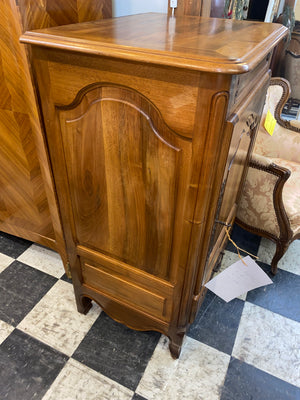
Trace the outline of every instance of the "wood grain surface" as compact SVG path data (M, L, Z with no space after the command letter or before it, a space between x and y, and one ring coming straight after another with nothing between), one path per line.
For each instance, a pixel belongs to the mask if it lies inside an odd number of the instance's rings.
M203 284L211 273L226 243L223 225L234 221L238 200L270 76L268 69L273 48L286 34L286 29L279 25L189 17L176 17L172 32L167 15L147 14L25 33L21 40L31 44L34 66L46 129L46 133L71 268L78 310L86 314L93 299L114 319L138 330L157 330L169 336L171 354L179 357L183 338L198 309L204 294Z
M0 2L0 141L0 230L4 231L53 248L59 251L62 257L66 263L65 246L61 226L53 180L47 153L45 139L42 134L34 90L32 86L27 54L25 48L18 40L21 35L26 29L43 28L64 24L103 18L111 16L111 0L99 1L90 0L80 1L65 0L61 1L55 0L35 1L19 0L17 5L15 0L5 0Z
M105 18L111 18L112 14L112 0L41 0L37 1L27 0L18 0L18 3L22 20L23 31L45 28L76 23L81 22L97 20Z
M170 17L165 14L148 13L61 27L25 33L21 39L24 43L32 43L49 47L130 60L204 71L235 74L245 72L254 68L262 59L269 49L278 44L287 33L287 28L278 24L264 24L253 21L240 21L216 18L210 19L190 16Z
M55 237L45 188L42 177L41 169L37 153L35 137L40 136L40 128L37 110L34 96L24 47L19 44L19 37L22 32L16 7L13 1L5 1L0 3L0 90L1 94L0 107L0 189L1 204L0 209L0 229L9 233L24 237L55 248Z

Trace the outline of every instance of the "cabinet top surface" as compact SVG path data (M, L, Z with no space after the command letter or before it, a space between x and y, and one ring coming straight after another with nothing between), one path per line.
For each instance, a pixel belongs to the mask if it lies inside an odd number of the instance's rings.
M172 66L203 71L233 74L246 72L254 68L266 55L287 33L287 28L279 24L260 22L186 16L180 17L170 17L165 14L148 13L116 18L56 27L27 32L20 38L23 43L62 49L135 61Z

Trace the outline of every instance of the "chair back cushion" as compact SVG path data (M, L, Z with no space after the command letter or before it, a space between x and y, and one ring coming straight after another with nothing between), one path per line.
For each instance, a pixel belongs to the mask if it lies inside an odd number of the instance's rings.
M275 78L270 86L269 86L266 97L266 102L264 107L260 124L253 152L270 158L280 158L300 163L300 132L296 132L283 127L277 122L272 136L268 133L264 127L265 120L268 109L274 115L278 116L282 109L289 95L289 87L288 82L280 78ZM274 82L282 82L282 84L274 84Z

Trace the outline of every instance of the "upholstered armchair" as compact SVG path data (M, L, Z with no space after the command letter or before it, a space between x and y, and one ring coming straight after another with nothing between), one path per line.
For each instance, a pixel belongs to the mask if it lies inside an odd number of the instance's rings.
M274 275L277 271L277 264L288 248L289 244L295 239L300 238L300 121L289 121L281 119L281 112L290 94L290 86L287 80L280 78L272 78L267 94L266 101L246 180L244 189L242 193L236 221L240 226L247 230L272 240L276 243L276 252L271 263L271 270ZM269 109L277 121L273 135L269 135L263 126L266 115Z

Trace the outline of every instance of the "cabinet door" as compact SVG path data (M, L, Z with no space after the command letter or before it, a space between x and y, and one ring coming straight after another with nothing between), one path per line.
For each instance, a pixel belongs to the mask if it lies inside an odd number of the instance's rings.
M211 240L208 264L205 272L204 283L209 279L212 269L216 262L226 240L227 236L225 230L231 226L235 218L239 196L243 187L243 183L247 169L248 160L250 156L255 137L256 130L259 124L261 112L264 104L267 87L269 80L269 75L267 74L239 109L230 116L227 121L227 129L232 130L232 137L219 198Z
M165 125L157 109L144 97L136 91L117 85L96 84L83 89L72 104L66 107L57 107L60 125L68 185L68 194L72 208L71 223L74 227L74 242L81 261L83 283L117 298L136 305L147 312L151 312L156 316L167 319L171 311L171 305L164 306L165 298L170 298L174 281L178 270L178 256L184 229L184 211L189 163L185 162L191 158L191 140L179 137Z

